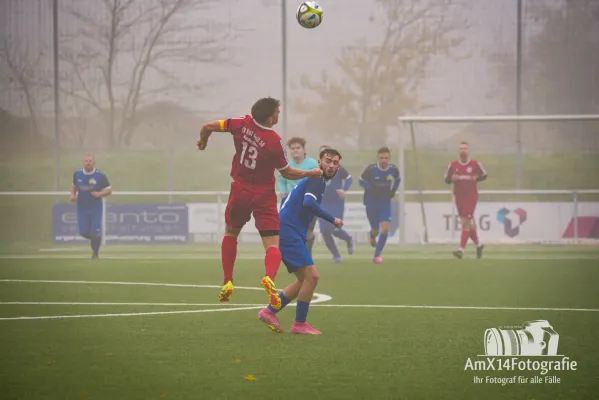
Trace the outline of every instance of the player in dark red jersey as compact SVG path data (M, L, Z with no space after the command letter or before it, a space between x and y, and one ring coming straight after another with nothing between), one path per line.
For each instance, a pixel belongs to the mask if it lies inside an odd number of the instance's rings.
M462 231L459 249L453 253L456 258L461 259L463 256L465 247L469 238L471 238L477 247L477 258L481 258L484 246L480 242L476 230L474 215L478 199L477 182L484 181L487 177L487 173L480 162L469 159L469 147L467 142L461 142L459 149L459 159L452 161L448 167L445 176L445 182L449 184L453 183L453 191L458 214L461 220Z
M281 308L281 302L273 281L281 263L281 254L279 248L279 216L277 208L277 197L275 191L275 169L279 170L283 178L295 180L307 177L320 177L323 171L319 168L305 171L289 167L281 137L271 128L277 123L280 110L278 100L269 97L260 99L253 105L250 116L215 121L207 123L202 127L197 145L199 150L204 150L212 133L218 131L231 133L236 151L232 161L231 176L233 180L225 213L226 231L221 247L222 265L224 273L224 283L218 301L229 302L233 292L233 272L237 251L237 239L243 227L250 219L253 213L256 227L260 234L266 251L265 262L266 274L261 283L269 296L269 302L274 309Z

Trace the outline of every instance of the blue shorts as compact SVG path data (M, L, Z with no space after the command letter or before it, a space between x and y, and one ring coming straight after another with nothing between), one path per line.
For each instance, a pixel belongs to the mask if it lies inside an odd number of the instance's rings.
M95 210L94 209L90 210L78 210L77 215L79 234L82 236L100 236L101 232L102 222L102 209Z
M280 236L280 245L279 245L282 257L282 260L286 267L289 273L293 273L303 267L314 265L314 262L310 254L310 252L303 238L299 235Z
M370 203L366 205L366 214L372 230L378 230L381 223L384 222L391 222L392 211L391 202L390 200L386 201Z
M335 218L343 219L344 213L344 204L321 204L322 208L331 214ZM336 229L334 225L325 220L319 218L318 220L320 232L323 233L333 233Z

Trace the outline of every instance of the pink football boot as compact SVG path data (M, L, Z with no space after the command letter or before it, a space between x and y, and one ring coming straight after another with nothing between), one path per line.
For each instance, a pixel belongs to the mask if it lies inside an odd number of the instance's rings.
M279 321L275 313L271 311L268 307L264 307L258 314L258 319L263 322L273 331L277 333L282 333L284 332L280 325Z
M319 331L310 326L306 321L302 323L294 321L292 325L291 330L292 333L300 334L304 334L319 335L323 333Z

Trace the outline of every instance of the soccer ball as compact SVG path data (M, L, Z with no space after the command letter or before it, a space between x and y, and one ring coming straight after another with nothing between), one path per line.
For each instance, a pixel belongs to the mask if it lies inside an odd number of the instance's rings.
M302 27L310 29L314 28L320 25L322 21L322 17L323 11L320 5L315 1L306 1L301 3L297 11L296 16L297 20Z

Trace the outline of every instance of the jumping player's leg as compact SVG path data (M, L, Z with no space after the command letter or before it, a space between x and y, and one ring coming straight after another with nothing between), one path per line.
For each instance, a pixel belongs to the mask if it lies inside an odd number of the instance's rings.
M380 223L378 206L374 205L370 205L366 204L366 214L371 228L370 235L370 243L372 247L376 247L377 240L376 240L379 233L379 223Z
M251 219L251 210L248 206L246 199L246 192L239 188L232 185L231 190L225 212L225 220L226 224L225 233L221 245L221 258L224 278L223 279L223 286L218 298L219 302L229 302L234 290L233 283L233 272L237 253L238 237L243 227Z
M387 240L390 226L391 214L391 203L380 204L379 210L379 214L381 230L376 246L374 257L374 263L382 263L382 259L381 256Z
M277 197L273 194L254 199L252 202L253 213L255 221L255 225L261 236L263 245L265 250L265 257L264 261L265 267L265 275L260 283L267 293L269 298L269 304L276 309L281 309L281 300L277 292L274 282L277 273L282 259L281 252L279 246L279 216L277 208Z
M334 226L328 222L323 220L319 219L318 223L320 232L323 238L325 244L330 253L332 254L333 258L332 262L340 262L341 258L340 254L333 237L334 231Z

